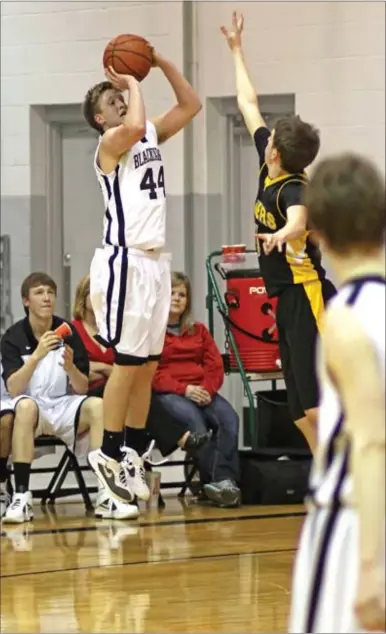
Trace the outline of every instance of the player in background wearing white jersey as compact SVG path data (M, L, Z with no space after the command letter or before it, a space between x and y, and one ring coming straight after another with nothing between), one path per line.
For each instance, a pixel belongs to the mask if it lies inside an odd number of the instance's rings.
M162 352L170 304L170 255L162 252L165 242L165 218L166 208L164 170L159 145L183 129L202 108L199 97L173 64L153 50L153 65L162 71L175 93L177 104L164 114L151 121L147 120L140 83L133 76L117 74L111 67L106 72L107 80L88 90L83 106L84 115L89 124L101 134L94 165L104 196L105 209L103 249L97 249L90 270L90 294L102 344L114 348L115 363L104 393L104 435L101 449L89 454L89 464L116 500L128 503L135 497L146 500L149 496L142 459L144 430L150 402L152 379ZM121 447L124 428L125 443L123 460ZM125 90L129 92L128 105L122 95Z
M318 447L311 475L307 518L304 525L295 567L289 632L340 632L385 631L385 320L385 239L386 219L384 179L367 159L350 153L319 162L306 192L305 199L311 225L316 231L339 281L339 292L327 308L321 332L319 366L320 405L318 427Z

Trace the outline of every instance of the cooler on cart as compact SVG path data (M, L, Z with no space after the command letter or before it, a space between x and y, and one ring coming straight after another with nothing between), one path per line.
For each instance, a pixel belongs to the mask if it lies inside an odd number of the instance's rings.
M277 389L277 381L282 379L276 316L277 299L268 297L263 279L260 273L256 251L248 251L244 245L230 245L210 254L206 262L208 284L207 305L209 330L214 337L214 305L222 317L225 327L225 352L223 356L226 373L239 374L244 388L244 395L248 401L248 407L243 407L243 418L247 423L244 432L244 446L251 448L240 451L241 465L241 489L244 503L284 504L301 502L307 490L307 479L310 462L310 453L302 435L294 424L289 414L285 389ZM272 390L251 390L251 382L271 382Z

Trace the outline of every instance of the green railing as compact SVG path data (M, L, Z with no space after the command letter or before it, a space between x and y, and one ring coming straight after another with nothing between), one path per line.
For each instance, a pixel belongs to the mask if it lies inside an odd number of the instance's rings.
M228 314L228 310L226 305L222 298L213 269L215 265L213 261L222 256L222 251L214 251L206 258L207 282L207 287L206 306L208 313L208 324L210 332L214 337L214 304L220 312ZM230 345L234 354L237 366L237 370L241 377L243 383L245 394L248 400L249 408L249 425L252 440L255 434L255 407L254 398L247 375L244 369L243 365L232 331L228 328L228 324L225 322L226 338ZM257 253L252 250L245 253Z

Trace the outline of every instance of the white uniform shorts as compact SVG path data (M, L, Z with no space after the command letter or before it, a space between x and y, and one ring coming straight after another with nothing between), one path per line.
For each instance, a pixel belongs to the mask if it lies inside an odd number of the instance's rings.
M290 620L288 632L293 633L357 633L364 632L359 625L354 612L359 572L359 525L357 513L349 508L334 509L311 509L304 523L295 565L292 590L292 600Z
M64 442L70 450L74 451L79 456L83 456L87 454L88 448L88 433L84 434L80 437L76 438L76 425L82 403L89 397L86 395L67 395L53 399L37 399L28 395L20 395L15 398L1 400L1 414L8 412L14 412L19 401L25 398L33 401L37 404L39 413L38 418L37 425L35 429L35 438L42 435L55 436Z
M101 343L115 350L115 363L123 365L139 365L150 360L158 360L162 353L171 300L170 254L157 251L143 251L132 248L123 248L106 246L102 249L96 249L90 268L90 297L95 315Z

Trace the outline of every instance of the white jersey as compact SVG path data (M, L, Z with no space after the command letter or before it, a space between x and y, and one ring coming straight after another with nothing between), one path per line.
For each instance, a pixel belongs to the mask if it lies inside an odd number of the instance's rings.
M319 411L318 434L318 450L315 458L310 480L310 491L311 497L317 506L351 505L352 501L353 483L349 468L350 464L350 445L345 438L345 419L341 400L338 391L329 378L321 358L320 360L319 381L321 398ZM330 303L340 305L345 304L351 306L373 346L379 361L379 372L385 377L385 319L386 289L384 277L379 276L373 276L355 280L343 286Z
M158 147L158 140L155 126L147 120L145 137L134 145L131 150L123 155L114 171L107 175L103 173L98 164L99 145L94 160L94 167L103 193L105 209L103 244L119 247L130 247L145 250L162 248L165 244L166 204L164 178L164 168L160 151Z

